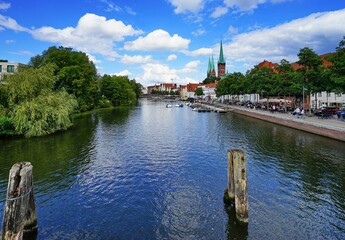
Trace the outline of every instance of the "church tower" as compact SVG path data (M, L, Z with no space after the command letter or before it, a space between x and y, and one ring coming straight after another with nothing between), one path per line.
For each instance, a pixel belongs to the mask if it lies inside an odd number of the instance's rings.
M226 63L224 59L223 52L222 42L221 40L220 49L220 50L218 62L218 78L223 78L221 77L225 76Z
M212 59L209 58L208 67L207 73L207 77L215 77L216 75L213 56L212 54Z

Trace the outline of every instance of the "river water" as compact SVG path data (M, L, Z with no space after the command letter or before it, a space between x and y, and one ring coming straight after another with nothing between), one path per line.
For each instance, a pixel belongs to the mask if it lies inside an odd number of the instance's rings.
M46 137L29 139L0 139L0 215L2 219L9 171L14 162L29 161L35 166L33 170L39 229L37 239L345 239L345 143L235 114L197 113L188 108L166 108L165 103L142 100L138 106L132 109L109 109L79 116L75 120L75 125L67 131ZM227 185L227 149L243 149L246 153L247 159L249 213L249 226L242 226L235 222L234 209L223 205L223 193Z

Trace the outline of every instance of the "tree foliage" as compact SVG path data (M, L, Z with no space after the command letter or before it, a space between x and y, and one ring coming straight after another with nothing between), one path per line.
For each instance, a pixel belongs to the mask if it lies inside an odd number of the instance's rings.
M56 81L54 74L55 69L54 65L47 65L37 69L31 68L27 68L13 75L8 76L6 80L5 90L7 94L5 102L8 107L5 112L3 109L2 113L6 113L4 116L8 118L12 123L17 133L27 136L27 137L44 135L68 128L72 124L71 119L71 115L77 107L77 102L74 97L62 89L54 92L54 85Z
M229 74L218 82L216 92L217 96L226 95L251 94L255 93L259 94L264 93L268 95L294 95L301 96L304 88L309 92L315 93L323 91L334 91L340 93L345 93L345 36L337 48L335 53L330 56L328 60L334 64L330 67L324 67L322 59L311 49L306 47L301 49L298 55L298 61L299 67L296 71L286 59L282 59L279 66L273 69L265 67L260 67L256 66L245 74L245 76L238 73Z
M138 94L140 94L138 91L139 86L135 83L135 80L129 80L127 76L116 76L104 75L101 79L101 94L107 98L114 106L123 105L128 105L136 103L136 101Z
M98 88L98 81L96 68L92 61L91 62L85 53L73 51L71 48L59 47L54 47L49 48L41 54L30 59L29 66L36 68L50 64L55 64L55 69L54 74L57 78L55 84L55 89L65 89L67 92L76 96L81 111L86 111L97 107L98 102L100 99L100 92Z

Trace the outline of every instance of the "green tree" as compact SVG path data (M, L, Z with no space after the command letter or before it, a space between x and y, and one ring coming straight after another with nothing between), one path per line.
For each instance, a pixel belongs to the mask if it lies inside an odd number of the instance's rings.
M29 66L36 68L49 64L53 64L56 66L54 73L57 77L55 84L55 89L66 89L67 92L76 96L81 111L86 111L96 107L101 95L98 86L98 80L96 68L85 53L73 51L72 48L58 47L53 46L49 48L41 54L30 59Z
M109 101L111 101L114 106L121 105L125 105L132 104L136 103L137 97L135 90L136 91L137 86L133 84L134 83L130 81L127 76L116 76L104 75L101 79L101 94L105 96Z
M55 69L54 65L47 65L36 69L32 68L27 68L19 72L9 76L6 80L6 86L8 109L8 116L15 127L16 133L24 135L27 137L38 136L49 134L57 131L66 129L72 125L71 115L77 107L77 102L73 96L68 94L65 90L54 91L54 85L56 81L54 74Z
M345 93L345 35L342 40L339 42L339 46L336 48L336 52L330 57L330 61L334 64L331 68L331 73L330 77L333 88L332 90L336 92L337 93Z
M195 93L197 96L201 96L204 95L203 91L201 87L197 87L199 88L196 88Z

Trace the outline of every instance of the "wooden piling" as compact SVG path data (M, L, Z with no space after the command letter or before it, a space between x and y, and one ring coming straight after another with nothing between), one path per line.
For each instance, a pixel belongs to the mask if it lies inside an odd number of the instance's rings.
M233 161L234 155L234 151L236 150L228 150L228 189L227 187L228 192L228 196L231 201L234 201L235 199L235 188L234 171Z
M226 192L224 193L228 195L224 196L224 200L227 198L235 202L236 216L239 222L244 223L248 223L248 194L247 187L246 154L241 150L235 149L233 150L228 150L228 187Z
M34 196L32 176L32 167L31 163L27 162L21 162L13 165L10 171L6 198L6 202L3 219L2 226L2 240L13 239L21 239L27 235L36 234L37 232L37 216Z

